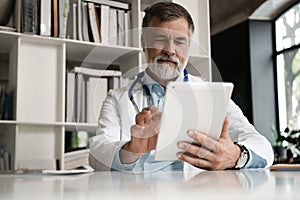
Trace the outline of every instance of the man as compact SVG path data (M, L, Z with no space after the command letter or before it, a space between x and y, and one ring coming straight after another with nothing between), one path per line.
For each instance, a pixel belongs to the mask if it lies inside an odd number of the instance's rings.
M182 170L193 166L201 169L214 170L219 170L235 168L253 168L270 166L273 161L273 152L270 144L265 137L259 134L243 115L240 109L234 103L230 101L220 137L217 141L209 137L203 132L191 130L186 130L188 135L202 145L196 145L184 142L178 142L177 161L154 161L153 156L158 133L165 86L170 81L203 81L198 78L187 74L186 68L190 40L194 30L194 25L190 14L180 5L169 2L161 2L152 6L147 10L143 21L142 46L147 59L148 65L145 72L139 74L133 84L127 87L110 91L102 107L97 135L90 140L90 164L97 170L114 170L138 172L161 170Z

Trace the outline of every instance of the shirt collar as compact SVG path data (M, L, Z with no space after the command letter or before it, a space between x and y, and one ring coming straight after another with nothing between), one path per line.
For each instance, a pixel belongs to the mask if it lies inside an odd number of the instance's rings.
M158 84L158 82L157 82L152 78L151 77L149 74L147 74L146 70L144 73L143 83L147 85L156 84Z

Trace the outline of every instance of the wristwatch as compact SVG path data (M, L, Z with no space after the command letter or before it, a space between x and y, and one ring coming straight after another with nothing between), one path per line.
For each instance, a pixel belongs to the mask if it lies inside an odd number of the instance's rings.
M240 148L241 152L240 156L236 164L235 169L240 169L244 167L245 167L245 166L249 160L249 152L247 148L243 145L239 144L236 142L233 143L235 144Z

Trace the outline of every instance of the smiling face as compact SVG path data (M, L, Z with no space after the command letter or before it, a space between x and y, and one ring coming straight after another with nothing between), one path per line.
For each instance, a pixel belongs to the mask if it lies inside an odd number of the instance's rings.
M189 25L186 19L182 17L172 20L161 22L157 17L153 17L150 25L145 31L142 36L142 44L147 60L149 64L148 66L149 70L157 76L165 80L172 80L178 77L184 68L187 62L188 51L190 42L190 36Z

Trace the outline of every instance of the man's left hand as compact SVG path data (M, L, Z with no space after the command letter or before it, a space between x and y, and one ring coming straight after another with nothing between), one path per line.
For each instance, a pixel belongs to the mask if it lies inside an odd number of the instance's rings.
M178 146L183 152L177 153L178 158L195 166L203 169L212 170L221 170L234 167L240 155L240 148L232 142L228 132L229 121L227 117L225 117L220 137L217 141L211 138L206 134L196 130L189 130L188 134L194 141L194 143L182 142L178 142Z

